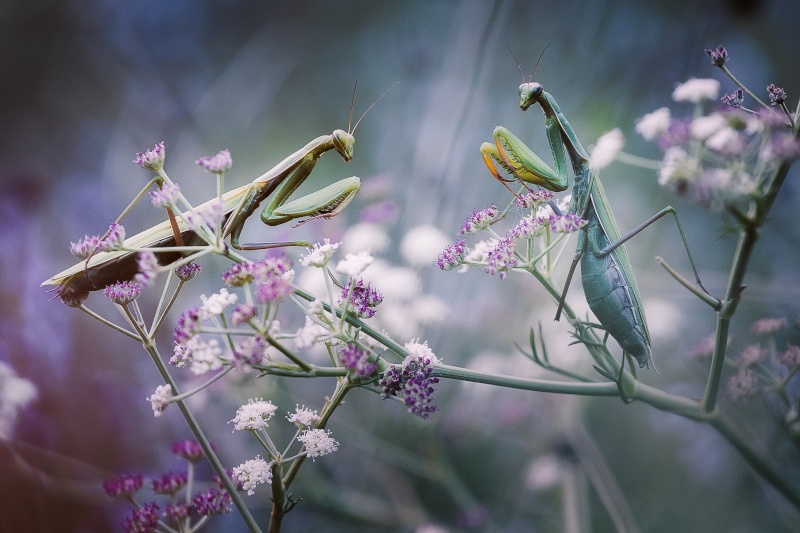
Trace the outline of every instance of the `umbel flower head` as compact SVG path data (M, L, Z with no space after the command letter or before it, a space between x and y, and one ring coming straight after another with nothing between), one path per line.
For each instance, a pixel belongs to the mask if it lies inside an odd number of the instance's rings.
M432 375L433 369L440 361L425 343L410 342L404 345L409 354L400 365L390 367L384 374L379 383L383 391L381 396L385 399L391 396L402 396L409 412L426 420L437 408L433 402L434 385L439 382L439 378Z

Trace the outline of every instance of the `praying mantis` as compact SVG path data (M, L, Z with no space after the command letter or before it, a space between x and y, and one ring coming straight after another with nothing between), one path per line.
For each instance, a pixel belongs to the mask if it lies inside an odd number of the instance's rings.
M189 253L205 249L210 238L190 227L188 221L193 213L196 217L211 212L221 201L222 215L221 240L230 237L230 245L237 250L251 250L296 245L311 246L304 242L251 243L241 244L239 239L245 223L264 201L271 199L261 214L262 221L271 227L298 219L330 218L338 214L354 199L360 188L360 179L354 176L342 180L290 202L286 200L308 177L324 153L335 149L347 163L352 159L355 141L353 134L361 120L380 99L379 97L362 115L351 130L336 129L331 134L317 137L247 185L229 191L177 217L170 213L170 219L126 239L121 250L100 252L44 281L42 285L58 285L58 296L70 306L80 306L92 291L101 290L116 282L132 280L138 271L137 249L152 249L162 266L184 259Z
M628 255L623 244L655 221L668 214L673 215L688 255L698 286L703 289L684 232L674 208L667 206L628 233L621 236L601 181L589 164L589 157L553 96L546 92L540 83L524 80L519 89L520 107L523 111L538 103L544 114L547 137L556 167L555 171L528 148L523 142L504 127L498 126L494 131L494 144L484 143L481 147L482 158L496 179L506 182L495 166L495 162L521 180L557 192L565 190L568 186L567 155L575 175L569 211L588 221L579 231L577 247L559 302L555 320L559 320L576 266L580 261L582 282L587 303L606 332L617 341L624 353L632 355L641 367L654 365L651 347L651 340L639 291Z

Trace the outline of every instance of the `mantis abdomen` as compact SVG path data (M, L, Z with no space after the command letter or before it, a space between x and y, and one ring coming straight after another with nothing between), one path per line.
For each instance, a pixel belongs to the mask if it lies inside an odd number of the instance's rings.
M651 362L650 344L643 311L640 307L635 279L630 271L623 268L616 250L606 255L597 254L611 243L596 214L590 205L586 233L586 247L581 258L581 271L583 288L589 307L606 330L619 344L623 350L636 358L639 365L643 366Z

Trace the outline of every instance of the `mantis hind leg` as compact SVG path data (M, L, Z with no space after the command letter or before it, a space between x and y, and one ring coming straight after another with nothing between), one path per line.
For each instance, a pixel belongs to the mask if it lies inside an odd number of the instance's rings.
M676 223L678 229L692 269L694 274L696 283L706 295L711 295L705 288L702 283L692 255L682 226L676 211L672 206L667 206L625 234L596 253L596 257L604 257L611 253L616 249L648 227L656 221L668 214L672 214Z

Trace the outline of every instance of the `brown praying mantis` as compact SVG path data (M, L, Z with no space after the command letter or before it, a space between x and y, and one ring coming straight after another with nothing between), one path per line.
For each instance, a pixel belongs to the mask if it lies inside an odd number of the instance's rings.
M318 137L287 157L249 184L236 188L193 208L186 202L188 209L176 216L171 206L167 206L168 220L154 226L126 239L118 249L94 253L87 259L49 278L42 285L57 285L58 296L68 305L79 306L88 296L91 291L101 290L114 283L132 280L138 271L137 257L139 251L153 251L160 266L185 264L200 255L214 251L226 253L225 239L229 237L230 246L238 250L252 250L288 246L311 246L306 242L300 241L241 244L239 240L244 224L263 202L269 201L261 213L261 220L270 227L293 221L303 223L316 218L330 218L337 215L354 199L360 188L360 179L354 176L339 181L295 200L287 202L288 197L306 180L323 154L335 149L347 163L352 159L355 142L353 134L361 120L385 94L387 90L364 113L348 131L337 129L330 134ZM172 183L160 167L158 175L149 182L118 218L117 223L153 184ZM198 222L215 210L221 210L221 221L216 229ZM355 97L355 88L350 113L352 125L352 107Z

